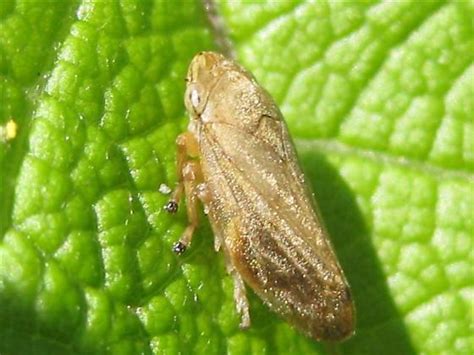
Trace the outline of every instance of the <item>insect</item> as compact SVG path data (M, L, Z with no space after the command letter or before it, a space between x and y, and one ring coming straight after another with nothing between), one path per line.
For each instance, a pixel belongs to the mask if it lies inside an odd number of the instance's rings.
M215 249L224 251L227 268L234 281L234 297L242 328L250 326L249 308L244 281L273 310L307 335L317 340L338 341L348 338L354 333L355 311L349 287L332 247L311 192L300 169L291 139L281 113L271 97L256 81L250 73L234 61L214 52L201 52L195 56L189 67L186 80L187 84L184 100L190 119L188 130L177 137L177 159L178 183L165 207L168 212L174 213L184 193L189 223L181 238L173 247L175 253L182 254L189 245L198 223L197 205L200 200L204 206L215 236Z

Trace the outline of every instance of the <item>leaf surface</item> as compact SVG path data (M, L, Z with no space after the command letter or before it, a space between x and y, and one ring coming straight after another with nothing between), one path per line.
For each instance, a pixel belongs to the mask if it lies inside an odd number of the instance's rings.
M327 348L299 334L265 307L257 297L250 292L252 327L244 332L238 328L239 318L234 309L232 280L226 273L222 254L213 252L213 236L207 221L203 222L186 256L178 258L169 250L187 225L184 209L172 217L162 209L168 197L157 189L162 183L172 187L176 180L174 139L187 126L183 102L184 76L191 57L200 50L217 50L215 43L228 37L238 58L272 94L284 113L342 265L351 284L357 308L357 333L352 339L334 347L343 354L473 353L474 144L474 58L473 3L465 1L343 2L279 2L241 3L219 0L217 18L206 13L200 2L167 2L153 1L35 3L4 0L0 7L0 122L2 126L0 148L0 354L139 353L254 354L325 353ZM12 119L18 128L16 137L6 139L4 127ZM208 17L224 25L214 31Z

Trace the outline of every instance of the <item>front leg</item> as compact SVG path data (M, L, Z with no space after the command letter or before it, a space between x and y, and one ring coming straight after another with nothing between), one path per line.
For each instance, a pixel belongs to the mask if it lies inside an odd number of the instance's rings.
M177 254L182 254L190 244L195 230L197 227L199 222L198 213L198 193L197 187L200 181L202 181L202 175L199 163L195 161L187 161L183 167L183 184L186 203L187 213L189 223L179 241L176 242L173 247L173 251Z
M199 150L198 144L192 133L186 132L177 137L177 167L178 183L169 201L165 206L165 210L170 213L174 213L177 211L179 202L183 193L185 197L189 223L179 241L174 244L172 250L177 254L182 254L190 244L195 230L199 223L197 207L198 202L198 198L202 198L202 185L203 178L199 162L198 161L189 159L189 157L194 157L198 156Z
M198 143L193 135L189 132L184 132L178 136L176 140L177 158L177 172L178 182L176 187L172 193L171 198L165 206L165 210L170 213L176 213L180 199L181 199L184 188L184 167L186 163L190 157L197 157L199 154L199 147Z

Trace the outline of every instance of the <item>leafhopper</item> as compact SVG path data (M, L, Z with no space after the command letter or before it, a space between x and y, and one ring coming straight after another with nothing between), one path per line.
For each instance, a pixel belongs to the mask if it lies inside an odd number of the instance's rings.
M341 341L354 334L355 311L349 286L337 259L312 194L298 163L296 153L281 113L271 97L256 81L250 73L234 61L214 52L201 52L195 56L189 67L186 80L185 105L190 117L188 131L177 137L177 162L178 184L165 208L170 213L176 212L180 199L184 193L189 223L181 238L173 247L175 253L182 254L189 245L198 223L197 203L202 202L214 233L216 251L223 250L228 271L234 280L234 297L242 328L250 326L249 308L244 282L273 310L310 337L318 340Z

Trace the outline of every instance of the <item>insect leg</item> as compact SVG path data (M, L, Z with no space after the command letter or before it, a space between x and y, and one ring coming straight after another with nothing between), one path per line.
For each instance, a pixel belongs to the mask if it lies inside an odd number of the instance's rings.
M202 175L199 163L196 161L185 161L182 171L184 194L185 195L187 212L189 223L180 239L173 247L173 251L178 254L183 253L191 242L192 237L195 230L199 223L197 206L198 202L198 190L199 182L202 181Z
M178 208L178 203L182 197L183 191L185 196L189 223L180 239L173 247L173 251L178 254L183 253L191 242L192 236L198 224L197 201L197 187L199 182L202 181L202 175L199 163L188 158L198 156L199 150L198 143L193 135L189 131L179 135L176 140L177 152L177 170L178 182L176 187L172 194L170 199L164 208L168 213L175 213Z
M208 188L206 183L200 183L196 188L196 193L199 199L202 203L204 207L204 212L207 216L210 212L209 204L211 204L212 200L211 194ZM223 242L221 233L215 225L211 224L214 234L214 247L216 251L219 251Z
M246 290L245 285L242 278L240 274L234 265L229 254L229 250L224 241L223 244L224 248L225 263L228 274L233 278L234 289L234 293L233 295L237 313L239 313L241 318L240 324L240 328L244 329L249 327L251 322L250 323L249 305L248 300L246 294ZM235 225L235 222L231 220L228 224L229 230L237 233L238 231Z
M164 207L167 212L172 213L176 213L178 208L178 204L180 200L183 193L184 185L184 166L187 161L189 157L194 157L198 156L199 152L199 148L198 143L193 135L189 132L184 132L178 136L176 140L177 154L177 172L178 182L176 187L172 193L171 198Z
M234 282L234 301L236 305L236 309L238 313L239 313L241 317L240 328L244 329L249 327L250 325L249 305L248 300L246 295L246 291L244 283L239 273L233 267L230 273L233 278Z

